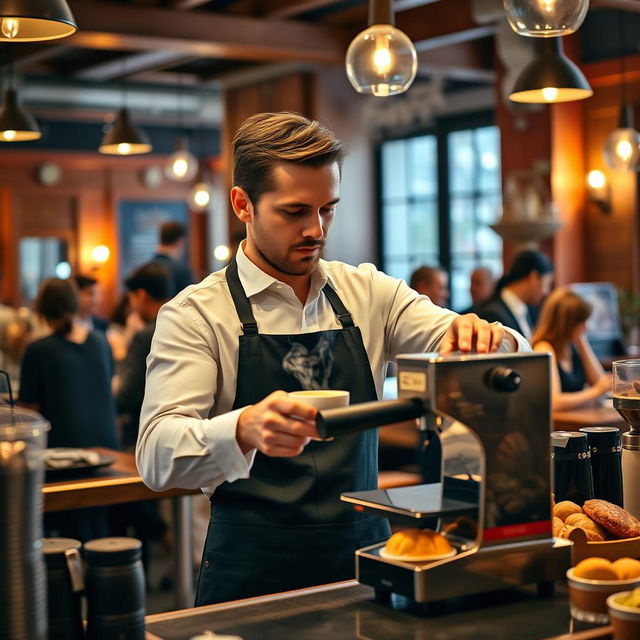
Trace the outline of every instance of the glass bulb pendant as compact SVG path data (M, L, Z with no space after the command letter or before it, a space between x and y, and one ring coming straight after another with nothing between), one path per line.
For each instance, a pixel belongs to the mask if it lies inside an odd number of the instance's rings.
M348 78L357 92L382 97L403 93L411 86L417 71L417 55L413 43L403 32L389 24L374 24L356 36L349 46L346 57L346 70Z
M165 168L165 173L168 179L180 182L187 182L192 180L195 176L198 170L198 162L194 155L189 152L185 149L180 149L169 157L168 162Z
M503 0L504 9L509 23L513 30L520 35L535 37L548 37L563 36L575 32L581 25L587 13L589 5L589 0Z
M205 182L199 182L192 188L190 195L190 203L192 208L196 210L203 210L207 208L211 199L211 186Z
M640 135L634 128L617 128L608 135L605 141L603 152L605 160L610 167L617 170L631 171L637 168L640 157Z

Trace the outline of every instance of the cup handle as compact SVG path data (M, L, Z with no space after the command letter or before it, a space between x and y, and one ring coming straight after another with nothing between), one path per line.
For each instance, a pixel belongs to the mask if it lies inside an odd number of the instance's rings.
M81 592L85 589L83 567L81 557L77 549L67 549L65 552L65 556L67 567L69 573L73 592Z

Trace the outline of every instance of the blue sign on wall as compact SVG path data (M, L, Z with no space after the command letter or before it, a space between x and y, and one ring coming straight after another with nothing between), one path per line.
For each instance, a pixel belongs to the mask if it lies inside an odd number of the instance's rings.
M153 256L159 240L159 228L162 223L169 221L182 222L188 229L189 217L189 210L186 203L182 201L120 201L118 211L119 257L119 277L120 283L137 267L150 260Z

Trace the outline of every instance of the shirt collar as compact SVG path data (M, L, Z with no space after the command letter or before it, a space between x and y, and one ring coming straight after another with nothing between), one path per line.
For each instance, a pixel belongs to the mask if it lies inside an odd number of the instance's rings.
M522 301L517 295L507 288L505 287L501 292L501 298L514 315L519 319L523 318L527 320L528 312L528 308L525 302Z
M246 255L243 248L245 240L239 246L236 255L236 259L238 266L238 275L246 295L248 298L262 292L271 287L275 286L281 282L275 278L267 274L250 260ZM328 280L328 277L324 265L324 261L320 260L316 269L311 275L311 286L310 293L312 299L315 299Z

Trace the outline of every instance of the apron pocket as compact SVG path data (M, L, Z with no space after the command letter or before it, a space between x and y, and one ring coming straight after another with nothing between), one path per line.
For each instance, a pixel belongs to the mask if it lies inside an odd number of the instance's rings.
M203 563L201 569L196 600L196 606L223 602L273 593L283 591L285 583L283 579L284 562L282 556L262 553L254 549L250 554L231 552L209 551L204 554Z

